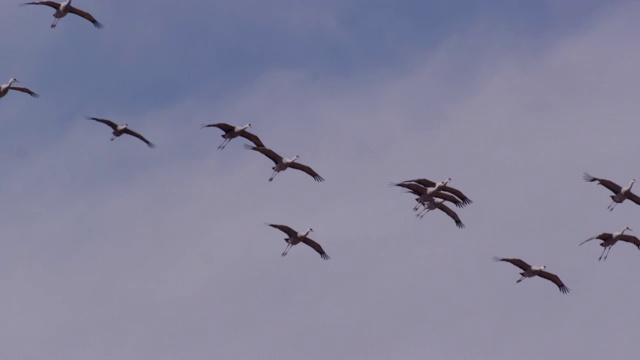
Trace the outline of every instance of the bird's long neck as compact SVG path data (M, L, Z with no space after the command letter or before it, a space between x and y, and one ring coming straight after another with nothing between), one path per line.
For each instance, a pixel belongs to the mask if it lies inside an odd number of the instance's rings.
M309 228L303 235L303 237L307 237L311 231L313 229Z
M620 233L620 235L623 235L626 230L628 230L626 227L623 229L622 230Z
M436 190L437 190L445 186L448 182L448 180L446 180L441 182L440 182L436 184L435 189Z
M625 190L627 191L631 190L631 189L635 182L635 179L634 179L632 180L631 180L629 184Z
M7 85L6 83L6 86L10 86L15 82L17 81L14 79L10 79L8 83Z

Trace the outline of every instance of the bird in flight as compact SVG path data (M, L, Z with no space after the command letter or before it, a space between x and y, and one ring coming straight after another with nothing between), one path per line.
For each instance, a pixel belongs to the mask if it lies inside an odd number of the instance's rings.
M113 132L112 131L113 136L110 141L112 141L124 134L136 137L146 143L150 148L154 148L156 146L138 133L129 129L127 124L118 124L112 121L105 119L91 117L87 117L87 119L96 121L107 125L112 128Z
M524 271L520 273L521 277L517 282L518 283L522 281L523 279L538 276L550 281L557 285L561 292L567 294L570 290L564 284L557 275L553 274L544 270L547 268L544 265L539 267L530 265L520 259L514 258L505 258L493 257L494 261L501 261L508 262L520 268L520 269Z
M51 24L51 28L55 28L59 20L65 16L70 13L77 15L91 22L95 27L99 29L104 26L99 22L90 14L75 7L71 6L71 0L64 1L66 2L59 3L52 1L39 1L24 3L21 5L43 5L48 6L55 9L56 11L53 15L55 21Z

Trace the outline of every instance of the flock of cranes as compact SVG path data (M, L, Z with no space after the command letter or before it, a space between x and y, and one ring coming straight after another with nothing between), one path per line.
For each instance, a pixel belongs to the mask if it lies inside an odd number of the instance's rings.
M465 227L457 213L444 203L448 202L461 209L471 204L472 200L461 191L448 185L451 177L437 183L425 178L420 178L391 184L391 185L405 189L407 193L417 196L413 210L417 212L416 216L421 219L429 212L436 209L441 211L452 219L457 227L461 229ZM201 126L201 128L217 128L223 131L223 141L217 148L222 151L231 140L241 137L249 141L254 145L244 144L245 148L262 154L274 162L272 175L267 180L272 181L277 174L291 168L304 172L320 183L325 179L310 167L297 161L300 157L285 158L266 146L256 135L247 130L253 126L249 124L236 126L225 123L214 123ZM500 262L508 262L521 269L519 283L524 279L537 276L553 282L562 293L569 293L569 289L557 275L546 271L546 266L532 266L520 259L495 257L494 260ZM329 256L320 245L308 236L314 230L310 228L303 232L298 232L286 225L268 224L270 226L283 232L288 236L284 239L287 244L282 256L286 255L295 244L303 243L315 250L324 260L330 260ZM609 180L594 177L584 172L584 181L595 182L610 190L612 202L608 207L611 212L616 205L628 199L640 205L640 198L631 191L635 178L624 188ZM71 0L60 3L49 1L38 1L25 3L22 5L44 5L55 9L54 18L51 28L55 28L60 19L71 13L90 21L97 28L104 28L91 14L71 6ZM624 232L633 230L625 226L621 231L596 235L580 243L581 245L592 240L600 240L603 251L598 260L605 260L612 247L619 241L628 242L640 248L640 239ZM140 134L130 129L127 124L118 124L110 120L88 116L87 119L105 124L112 129L112 141L125 134L139 139L152 149L156 146ZM12 77L7 84L0 85L0 98L4 97L12 90L25 93L35 98L40 96L26 87L13 86L20 81Z

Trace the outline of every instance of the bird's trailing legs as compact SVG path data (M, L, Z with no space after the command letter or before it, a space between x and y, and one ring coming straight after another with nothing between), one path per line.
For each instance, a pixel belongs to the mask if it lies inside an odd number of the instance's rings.
M272 175L269 179L270 183L272 181L279 172L280 171L278 171L274 169L274 173Z
M60 18L57 18L57 17L53 20L55 21L51 24L51 28L55 28Z
M600 261L601 260L606 260L606 259L611 248L612 247L605 247L605 249L604 249L602 254L601 255L598 260ZM605 254L606 251L606 256Z
M521 278L515 282L517 283L521 282L524 278L525 280L525 276L523 275L521 275Z
M231 139L225 139L221 145L219 146L218 147L219 151L220 150L224 149L226 145L230 140Z
M617 203L618 202L613 201L611 205L608 206L609 211L612 211L615 207Z
M416 216L417 217L421 219L422 218L430 211L433 210L426 207L424 209L419 212Z
M281 256L283 256L283 257L287 255L288 252L292 246L292 244L288 243L287 246Z

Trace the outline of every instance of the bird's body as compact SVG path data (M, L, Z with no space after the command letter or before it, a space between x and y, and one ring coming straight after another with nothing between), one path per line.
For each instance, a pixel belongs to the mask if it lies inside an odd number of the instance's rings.
M283 240L287 241L287 246L281 256L286 256L291 247L300 243L300 242L304 243L319 253L323 260L329 260L330 258L319 244L308 237L309 233L314 231L311 227L304 232L297 232L291 228L285 225L271 224L267 224L272 227L280 230L289 236Z
M147 144L150 148L154 148L156 146L138 133L133 131L128 128L128 124L118 124L106 119L102 119L98 118L88 117L89 120L93 120L102 123L111 127L113 131L111 141L112 141L124 134L130 135L135 137L141 140Z
M202 128L211 127L216 127L225 132L221 135L224 139L223 143L217 148L220 150L224 149L227 144L233 139L240 136L245 138L253 142L256 147L264 147L264 145L259 138L255 135L247 131L247 129L253 126L251 124L247 124L243 126L234 126L224 123L216 123L214 124L203 125Z
M627 186L623 188L617 184L609 180L600 178L596 178L592 176L588 173L584 173L583 177L585 181L590 182L595 182L598 184L603 186L611 191L615 195L611 195L612 202L608 208L611 212L618 203L622 203L624 200L628 199L639 205L640 205L640 198L631 191L631 189L636 180L633 178Z
M297 162L295 161L300 157L297 155L290 159L282 157L276 153L272 150L265 147L251 146L245 143L245 148L256 151L261 153L270 159L274 162L275 166L272 167L273 173L269 180L272 181L277 174L289 168L297 169L306 173L312 177L317 181L320 182L324 181L324 179L310 167Z
M518 267L524 271L520 272L521 278L516 282L518 283L522 281L523 279L538 276L542 278L546 279L552 282L558 286L559 290L563 293L568 293L570 290L564 284L557 275L545 271L546 266L532 266L520 259L512 258L504 258L494 257L493 260L498 262L501 261L508 262Z
M626 227L621 230L622 231L610 233L602 233L598 235L592 237L584 241L579 244L580 245L592 240L600 240L602 241L600 245L604 248L603 251L598 260L606 260L611 249L618 241L623 241L631 243L635 245L640 249L640 239L634 236L625 234L623 233L627 230L632 231L629 227Z
M95 27L100 29L104 26L93 17L93 16L86 12L76 8L71 5L71 0L66 0L65 2L59 3L52 1L38 1L26 3L22 5L43 5L48 6L56 10L53 16L55 18L53 23L51 24L51 28L55 28L59 20L64 17L70 13L77 15L91 22Z
M38 94L32 91L27 88L22 87L18 87L12 86L12 84L19 81L14 78L9 79L8 84L4 84L0 85L0 98L1 98L8 94L9 90L13 90L18 91L29 94L31 96L38 99L39 95Z
M422 218L428 212L432 210L438 209L442 211L454 220L456 226L460 228L464 228L465 226L460 219L456 212L455 212L450 208L443 204L445 200L441 199L432 199L423 203L424 208L421 212L416 215L417 217ZM420 197L415 201L421 202Z

